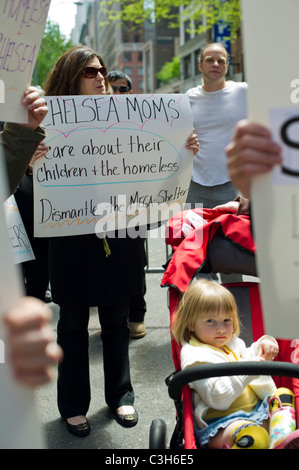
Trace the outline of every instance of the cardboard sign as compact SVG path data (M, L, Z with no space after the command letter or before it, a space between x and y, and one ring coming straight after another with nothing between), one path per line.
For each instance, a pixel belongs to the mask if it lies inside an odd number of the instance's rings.
M27 0L23 1L15 0L1 0L0 5L0 121L25 123L28 122L28 111L21 103L21 98L26 87L30 85L32 76L44 30L50 4L50 0Z
M299 299L299 227L298 223L299 217L298 153L299 127L297 123L299 112L297 95L298 91L299 73L297 64L299 33L297 22L299 11L299 4L297 0L255 0L243 0L243 24L246 79L249 84L248 106L249 118L272 128L273 138L283 145L284 163L270 174L256 177L252 186L252 208L254 232L257 244L257 263L261 286L262 301L266 332L280 338L297 338L299 334L299 317L298 313Z
M7 225L8 234L12 250L14 262L16 264L22 263L27 261L34 260L35 258L29 238L20 213L14 196L12 196L5 201L4 206L5 214Z
M40 424L35 406L34 395L32 390L15 382L12 376L9 361L9 345L5 338L5 330L2 323L2 315L8 309L14 306L23 294L21 280L14 264L12 255L11 244L9 240L3 204L0 204L0 257L1 261L0 278L0 391L0 449L39 449L44 447L42 429ZM0 194L8 194L5 190L6 186L5 173L3 167L3 158L0 159ZM0 148L1 157L2 153Z
M193 122L189 99L185 94L165 95L82 96L46 97L49 113L43 123L47 130L47 144L50 148L48 154L34 163L34 190L35 236L40 237L60 236L95 233L101 236L106 233L112 235L116 230L131 229L133 237L136 227L154 225L159 221L168 220L173 214L181 209L186 198L190 182L193 159L192 151L185 149L187 137L192 134Z

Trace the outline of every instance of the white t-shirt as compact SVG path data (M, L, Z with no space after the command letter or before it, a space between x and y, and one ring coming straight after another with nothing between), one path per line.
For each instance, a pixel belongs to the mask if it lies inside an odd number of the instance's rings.
M226 87L214 92L207 92L202 89L202 86L198 86L187 91L192 109L195 132L198 136L200 147L199 152L194 156L192 176L192 180L204 186L213 186L226 183L230 180L227 168L227 158L225 152L225 148L231 141L235 128L237 122L247 117L247 93L248 85L244 82L238 82L228 81Z

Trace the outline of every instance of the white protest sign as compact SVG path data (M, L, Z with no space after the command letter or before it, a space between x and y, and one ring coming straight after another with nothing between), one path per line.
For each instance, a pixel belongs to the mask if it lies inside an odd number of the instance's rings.
M28 111L21 103L21 98L26 87L30 85L32 76L44 30L50 4L50 0L0 0L0 120L10 122L28 122Z
M5 201L4 206L5 214L7 225L8 234L12 250L14 262L16 264L22 263L27 261L34 260L35 258L29 238L20 213L14 196L13 195Z
M8 309L14 306L23 294L21 280L15 267L13 261L11 246L8 236L3 204L0 204L0 257L1 261L0 278L0 335L1 345L0 349L4 354L4 360L0 360L0 449L39 449L44 447L42 431L41 425L39 421L35 404L34 395L32 390L15 382L11 374L9 362L9 345L5 338L5 330L1 321L3 313ZM6 186L6 182L3 176L4 174L2 159L0 157L0 180L1 194L8 194L5 190Z
M46 97L49 112L43 123L47 130L47 145L51 148L46 156L34 163L34 190L35 236L42 237L96 233L101 234L131 227L133 232L138 224L142 226L169 219L173 214L181 209L186 198L190 182L193 158L192 151L185 149L187 137L192 134L193 122L189 99L185 94L165 95L80 96Z
M249 118L272 128L274 139L283 144L284 164L270 174L255 178L251 190L254 233L257 243L257 258L258 272L261 279L261 292L266 332L280 338L297 338L299 333L299 212L299 193L298 176L287 174L286 168L298 172L298 153L290 142L298 142L299 138L298 128L296 121L288 122L299 115L298 101L293 99L296 94L294 86L299 76L297 60L299 56L298 50L299 36L298 24L299 4L297 0L243 0L243 23L246 78L249 84L249 94L248 98Z

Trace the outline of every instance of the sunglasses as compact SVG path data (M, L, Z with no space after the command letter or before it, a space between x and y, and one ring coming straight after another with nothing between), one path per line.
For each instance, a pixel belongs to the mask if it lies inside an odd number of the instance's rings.
M122 86L115 86L111 85L112 88L115 93L118 89L120 93L126 93L130 91L130 87Z
M94 78L97 76L98 72L105 78L107 77L108 73L107 68L103 66L102 66L98 68L90 66L86 66L82 71L82 75L86 78Z

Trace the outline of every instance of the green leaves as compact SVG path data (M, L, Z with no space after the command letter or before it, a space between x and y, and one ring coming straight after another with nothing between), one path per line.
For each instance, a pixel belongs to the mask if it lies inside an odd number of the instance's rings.
M190 19L195 21L200 26L196 26L196 32L200 34L208 30L221 21L230 27L231 35L231 39L234 39L241 24L240 0L137 0L132 4L125 0L120 0L116 2L115 0L100 0L101 9L107 13L107 22L118 20L124 22L129 22L132 24L139 25L149 20L153 22L168 19L170 27L178 27L181 19ZM183 7L183 11L178 8ZM203 23L203 17L206 17Z
M60 56L68 49L72 47L72 42L66 39L66 37L60 32L59 25L48 20L45 29L37 59L35 70L33 76L33 84L38 85L42 87L48 74L57 61Z
M163 83L171 82L172 80L181 78L180 77L180 56L172 58L172 61L166 62L159 72L156 75L159 81Z

